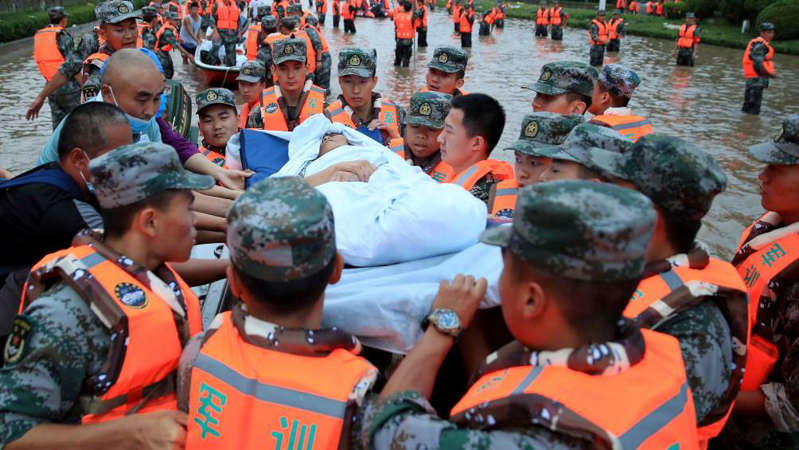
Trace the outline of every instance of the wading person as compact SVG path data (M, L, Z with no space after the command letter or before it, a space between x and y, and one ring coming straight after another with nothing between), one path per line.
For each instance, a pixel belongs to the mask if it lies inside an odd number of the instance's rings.
M396 39L394 66L408 67L413 49L414 28L413 23L414 19L411 2L406 0L401 3L401 8L393 14L393 18L395 29L395 41Z
M555 0L554 5L549 11L550 31L551 39L559 41L563 40L563 28L567 25L569 16L562 7L559 0Z
M769 86L769 80L776 77L773 58L775 52L770 43L774 38L775 28L771 22L763 22L760 26L760 35L749 42L743 56L742 62L746 85L742 112L758 115L760 112L763 90Z
M548 34L549 16L550 11L547 7L547 4L545 0L542 0L539 5L539 7L536 12L535 33L535 37L541 37L546 38Z
M213 6L211 16L214 22L214 26L221 39L221 43L224 47L225 55L224 65L231 67L236 66L236 44L241 36L239 30L239 21L240 11L238 6L234 0L217 0ZM216 54L218 47L215 45L211 53Z
M604 59L605 47L609 41L608 26L605 20L606 14L605 10L598 10L596 16L591 22L589 33L590 50L589 55L590 65L596 67L602 67Z
M682 66L694 66L698 45L700 42L700 29L696 23L696 18L694 12L687 12L684 24L680 26L678 33L677 48L677 65Z
M612 18L607 23L609 39L606 50L609 52L620 52L620 43L625 31L624 24L624 20L621 16L622 11L618 9L614 10Z

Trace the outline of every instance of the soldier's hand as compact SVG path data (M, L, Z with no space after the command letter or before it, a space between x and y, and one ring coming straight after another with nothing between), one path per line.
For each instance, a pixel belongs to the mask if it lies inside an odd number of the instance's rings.
M482 277L476 280L473 276L468 275L458 274L451 283L446 280L442 280L437 294L433 304L433 309L439 308L450 309L457 313L460 319L462 328L465 329L469 324L473 318L480 303L484 297L487 289L487 280Z
M384 122L377 120L379 119L374 119L369 123L368 128L370 130L379 129L387 133L391 139L401 137L398 132L396 128Z
M38 118L39 112L43 105L45 99L37 96L29 108L26 113L26 120L32 120Z
M185 448L187 420L187 414L181 411L156 411L158 412L132 415L120 420L125 420L133 443L137 449L162 450L180 449Z

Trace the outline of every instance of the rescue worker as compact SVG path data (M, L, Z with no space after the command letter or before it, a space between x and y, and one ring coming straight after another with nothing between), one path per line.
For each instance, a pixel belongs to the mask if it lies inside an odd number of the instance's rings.
M491 11L481 13L481 18L478 33L479 36L488 36L491 34L491 30L494 23L495 17L495 13L493 8Z
M186 57L192 56L187 51L178 45L178 40L179 32L177 28L179 25L179 16L173 11L170 10L165 12L165 21L155 34L156 41L154 50L160 61L166 78L172 79L174 72L174 65L170 53L172 49L176 48Z
M430 91L439 92L455 96L467 94L461 89L465 81L464 78L468 59L468 55L462 50L455 47L448 47L437 47L434 51L431 61L427 64L428 70L426 77L426 85L420 89L423 92Z
M257 21L251 21L245 33L245 55L248 61L252 61L256 59L261 42L259 38L263 33L260 19Z
M444 129L438 138L442 160L450 166L455 175L446 181L459 185L484 202L488 203L490 190L494 184L514 176L512 166L504 161L489 159L491 152L498 142L505 124L505 113L497 100L484 94L468 94L453 98L451 108L444 121Z
M627 0L616 0L616 4L615 8L623 12L626 9L627 5Z
M84 92L84 97L90 97L96 94L99 90L100 67L113 52L121 48L135 48L137 39L137 29L136 20L139 16L134 10L132 3L125 0L111 0L100 4L95 7L95 14L100 23L101 32L106 42L99 51L89 56L81 63L71 57L65 60L59 68L36 97L26 113L26 119L31 120L36 118L45 100L51 95L59 91L73 79L82 73L81 85Z
M105 39L101 35L102 33L99 26L95 26L88 32L83 35L79 41L78 46L78 52L81 61L85 60L90 55L97 52L101 46L105 43Z
M172 148L163 144L150 142L124 146L92 160L87 166L104 221L104 236L80 235L70 248L48 255L35 266L29 277L22 304L24 312L17 317L5 351L5 365L0 371L0 419L3 423L2 443L7 447L34 448L133 446L140 448L182 446L185 440L186 414L177 411L174 374L184 344L202 329L200 305L194 293L166 261L187 261L195 236L191 189L207 189L215 183L211 177L187 173Z
M305 30L298 28L300 23L300 17L295 15L290 15L280 19L280 34L267 36L267 40L272 46L274 52L274 41L294 37L302 40L306 43L307 73L307 77L313 80L317 67L317 63L321 60L321 56L317 54L316 49L323 46L316 33L314 40ZM272 69L273 79L276 77L276 73Z
M455 175L451 167L442 161L438 138L444 126L444 120L450 109L452 96L436 92L416 92L411 97L406 122L404 138L404 149L396 153L412 165L418 166L435 180L439 182L443 182Z
M275 16L269 15L265 15L261 21L262 32L259 36L259 48L257 58L263 65L265 69L265 82L267 87L272 86L273 84L273 76L271 72L272 51L271 42L267 41L268 36L278 33L278 22ZM243 115L243 117L247 117L247 115Z
M254 185L235 202L229 213L228 245L231 251L231 264L228 269L231 289L242 302L232 310L221 314L207 332L191 340L181 359L179 372L185 391L180 394L180 408L189 413L186 448L256 448L291 439L300 448L329 448L346 447L359 436L359 428L352 426L359 407L374 385L378 372L367 360L359 356L361 346L357 339L336 329L320 329L326 287L339 281L345 263L336 250L333 212L325 196L297 177L268 178ZM320 414L302 396L335 406L331 408L319 407ZM244 378L254 389L249 391L238 388ZM275 251L291 254L289 259L275 257ZM274 214L276 206L286 214Z
M332 9L333 27L338 30L341 13L342 4L342 0L332 0Z
M591 104L588 111L594 115L590 123L610 127L633 142L645 135L652 133L653 129L652 124L647 118L634 114L628 106L629 102L633 95L634 91L640 83L640 79L635 72L624 66L617 64L608 64L602 68L594 88Z
M66 29L68 16L63 7L58 6L49 8L48 13L50 25L37 31L34 37L34 46L33 55L40 72L47 82L53 79L59 71L64 76L65 70L69 70L69 64L76 65L81 61L74 48L72 37ZM66 83L47 97L51 112L51 119L53 130L67 113L80 104L80 86L73 74Z
M316 69L314 73L314 80L317 85L323 88L329 93L330 89L330 80L332 65L332 59L329 49L329 44L317 20L313 15L309 15L306 19L306 24L303 30L309 37L315 50L317 57Z
M546 182L562 180L610 181L615 178L609 174L619 154L629 151L632 143L616 132L610 129L589 123L583 123L574 127L561 145L540 148L536 149L536 155L550 159L548 166L540 175L538 182ZM606 160L611 169L596 165L595 161L605 162Z
M395 42L396 40L394 66L408 67L412 53L414 33L414 19L411 2L407 0L403 0L401 4L402 9L393 14L393 18L395 29Z
M636 15L640 14L640 4L638 1L634 0L630 0L629 7L630 8L628 8L631 13Z
M539 78L532 86L523 86L523 88L537 92L532 102L532 108L534 112L552 112L567 115L583 115L592 104L594 85L598 77L597 70L584 63L573 61L562 61L545 64L542 68Z
M452 7L452 17L454 33L459 35L460 31L460 16L463 10L462 0L455 0L455 1Z
M624 20L621 16L623 10L617 9L613 11L613 15L609 22L607 23L609 40L606 48L608 52L620 52L620 42L625 31L624 24Z
M415 10L413 19L414 23L414 28L417 34L417 43L418 47L427 47L428 12L425 0L417 0L417 6Z
M356 33L356 29L354 24L355 14L357 8L355 4L355 0L343 0L341 6L340 14L343 22L344 32L347 33Z
M776 77L773 58L775 52L770 43L774 38L775 28L771 22L763 22L760 26L760 35L749 42L743 56L742 63L746 84L744 102L742 109L743 113L758 115L760 112L763 90L769 86L769 79Z
M761 205L766 212L743 232L732 262L743 279L749 294L749 322L751 329L750 344L747 349L745 372L740 392L736 398L733 415L718 441L719 445L731 449L755 448L786 449L795 447L799 418L793 381L799 372L794 347L797 337L797 309L796 241L799 236L795 233L797 218L797 180L799 176L799 115L788 115L782 122L782 128L775 139L748 148L748 152L756 161L766 165L759 174Z
M328 8L327 0L316 0L315 10L316 8L318 22L324 27L327 12Z
M471 48L472 44L472 31L475 18L475 9L470 5L468 5L463 8L459 20L460 24L459 29L461 41L461 48Z
M488 211L492 216L508 218L512 218L519 189L532 184L538 183L541 175L551 165L551 158L543 156L538 149L560 145L572 129L584 120L581 115L564 115L546 112L539 112L525 115L522 124L519 139L506 149L514 151L515 163L514 170L515 178L504 180L493 186L490 193L488 205Z
M254 61L246 61L240 68L237 78L239 92L244 102L241 108L241 113L240 128L246 128L247 120L251 111L258 107L261 94L266 87L266 71L260 60Z
M142 20L137 23L138 29L138 40L137 45L141 48L146 48L151 50L155 50L156 39L155 34L160 28L163 23L163 19L159 16L156 8L151 6L144 6L141 10L141 18Z
M563 39L563 27L567 26L569 16L562 8L559 0L555 0L554 5L549 12L550 34L552 40L556 40L559 41Z
M197 105L198 125L202 141L199 150L206 158L215 164L221 166L225 166L225 151L227 143L231 136L239 131L239 118L233 93L226 88L209 88L196 95L195 100Z
M605 48L609 40L608 24L605 21L606 14L605 10L598 10L595 18L591 22L589 33L590 53L590 65L596 67L600 67L603 65Z
M398 153L404 149L401 126L404 122L404 111L395 103L388 99L382 97L380 93L373 92L378 80L376 73L377 53L375 49L355 48L344 48L339 52L338 71L341 95L325 109L324 113L332 122L340 123L357 130L383 145Z
M700 41L700 29L696 24L696 18L694 12L687 12L684 24L680 26L678 33L677 48L677 65L682 66L694 66L694 62L698 45Z
M221 39L221 43L224 47L225 55L224 65L231 67L236 66L236 45L241 37L239 29L239 23L240 11L238 6L234 0L216 0L213 6L211 17L213 21L213 26L218 33ZM218 50L218 44L215 44L211 52L212 54L216 54Z
M549 18L550 11L547 7L547 4L545 0L543 0L539 3L539 7L536 12L535 33L535 37L541 37L546 38L548 34Z
M500 29L504 29L504 22L506 7L505 1L498 0L497 3L495 18L495 26Z
M561 181L528 186L520 191L513 224L484 231L481 242L502 247L503 269L499 280L502 313L506 325L515 340L490 355L475 375L476 380L450 413L450 422L437 418L427 400L440 365L461 330L468 327L486 290L486 280L460 275L451 284L443 281L426 322L430 323L419 342L400 364L382 391L374 413L366 420L362 444L374 449L451 448L589 448L593 447L646 448L696 448L697 439L694 408L676 338L636 327L621 314L642 275L647 249L654 229L655 215L650 201L640 193L609 184L580 181Z
M265 89L261 95L260 107L253 109L248 120L248 128L261 128L265 130L280 131L291 131L298 125L310 116L324 112L325 91L318 86L314 85L310 79L306 80L308 69L306 62L306 42L300 39L292 38L277 40L273 45L273 61L272 72L276 75L277 81L274 86Z

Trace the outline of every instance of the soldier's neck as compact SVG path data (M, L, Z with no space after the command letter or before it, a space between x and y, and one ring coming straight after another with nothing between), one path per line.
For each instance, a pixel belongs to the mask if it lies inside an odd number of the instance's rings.
M159 257L151 252L148 245L134 233L130 232L121 237L105 237L104 244L116 252L129 258L139 265L144 267L151 271L160 266L163 262Z
M254 298L245 298L242 299L247 306L248 314L260 320L288 328L319 329L321 325L323 307L323 297L318 300L310 310L305 310L289 313L276 313L270 310L261 302Z

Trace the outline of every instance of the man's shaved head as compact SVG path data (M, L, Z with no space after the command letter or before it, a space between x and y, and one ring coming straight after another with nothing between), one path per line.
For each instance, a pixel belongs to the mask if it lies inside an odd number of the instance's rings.
M162 76L156 64L144 53L138 49L120 49L112 54L105 64L102 80L103 84L110 84L115 87L115 83L138 79L137 78L142 75L153 75Z
M165 78L156 65L149 56L137 49L122 49L115 52L106 63L103 74L102 83L102 96L105 102L116 104L126 113L134 117L145 120L151 119L159 109L161 96L165 87Z

